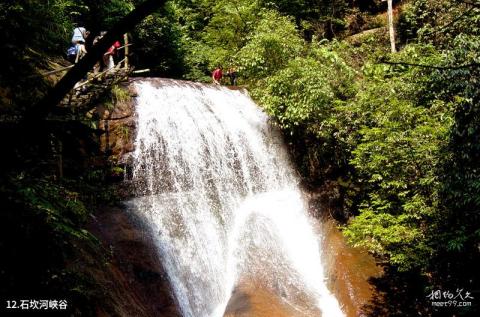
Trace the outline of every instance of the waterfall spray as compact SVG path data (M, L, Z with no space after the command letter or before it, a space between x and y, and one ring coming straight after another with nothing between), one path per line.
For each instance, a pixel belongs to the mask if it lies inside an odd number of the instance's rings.
M278 131L269 125L267 116L260 110L246 93L225 88L170 80L137 80L137 133L135 143L133 179L136 185L138 196L134 201L134 210L146 218L155 233L155 242L170 280L183 317L219 317L223 315L232 292L240 281L247 278L258 280L286 303L302 312L319 311L325 316L343 316L337 300L326 287L325 274L322 263L319 237L306 211L305 202Z

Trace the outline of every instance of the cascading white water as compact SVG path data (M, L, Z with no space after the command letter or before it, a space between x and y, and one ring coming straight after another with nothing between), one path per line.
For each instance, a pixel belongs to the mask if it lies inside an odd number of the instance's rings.
M287 304L302 312L321 311L323 316L343 316L338 302L326 287L322 263L319 237L307 214L303 198L279 135L268 123L268 118L245 93L224 88L170 80L137 80L137 133L135 144L133 178L138 190L138 197L134 201L134 209L145 218L156 234L156 243L183 316L194 317L219 317L223 315L232 292L241 279L253 279L261 282Z

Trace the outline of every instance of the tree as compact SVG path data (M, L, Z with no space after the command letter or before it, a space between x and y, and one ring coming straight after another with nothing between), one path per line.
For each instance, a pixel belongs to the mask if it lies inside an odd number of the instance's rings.
M243 76L260 79L270 75L286 66L288 62L301 54L304 42L300 36L294 22L288 17L282 16L273 10L266 10L261 14L261 18L256 28L249 34L247 42L236 55L236 59L240 66Z
M388 6L388 24L390 40L391 48L391 52L394 53L396 52L395 37L395 32L393 22L393 0L387 0Z

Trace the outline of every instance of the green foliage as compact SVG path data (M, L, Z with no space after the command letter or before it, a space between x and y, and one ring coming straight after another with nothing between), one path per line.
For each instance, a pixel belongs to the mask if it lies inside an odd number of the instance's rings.
M66 12L75 1L63 0L44 1L40 0L26 0L18 1L8 0L0 2L0 30L2 37L0 44L0 51L2 51L2 63L0 63L0 87L10 89L16 105L28 106L34 100L47 88L43 78L38 77L28 78L36 72L35 68L45 63L41 54L53 54L62 55L72 28L72 23ZM31 88L23 89L24 85Z
M301 125L305 126L318 136L328 139L333 132L330 124L335 114L335 107L343 103L346 99L354 94L354 87L353 82L355 73L332 48L335 45L325 46L313 44L307 57L298 57L290 60L285 68L278 71L273 75L265 79L265 84L254 93L265 107L268 113L277 118L282 128L289 129Z
M299 36L295 25L289 18L278 15L275 11L265 11L261 16L257 26L248 38L246 45L242 47L236 55L236 61L240 66L240 70L245 77L259 78L270 75L287 65L288 62L301 54L303 49L303 41Z
M479 35L480 30L479 23L480 6L475 5L475 1L470 2L466 1L458 0L451 1L447 0L415 0L408 4L402 14L399 20L399 33L403 40L417 40L426 43L433 43L440 47L451 47L451 40L460 34Z
M115 103L122 102L126 102L131 100L133 98L132 97L128 91L124 88L118 85L114 85L113 87L112 85L111 92L112 98L114 99Z
M314 35L321 38L326 37L332 37L334 33L340 31L345 25L343 18L347 12L346 2L342 0L330 1L316 1L312 3L305 1L290 0L273 2L269 1L244 0L232 2L228 1L185 1L175 0L168 3L176 17L177 23L182 34L181 41L185 54L184 62L187 67L185 77L189 79L205 81L209 80L211 70L219 64L225 67L236 66L242 77L248 82L254 82L259 78L270 75L275 71L285 66L288 61L301 55L304 50L305 44L303 38L311 40Z
M85 198L87 194L86 190L79 191L73 187L79 183L72 181L59 182L47 177L38 178L23 172L18 174L3 175L0 179L0 199L2 203L2 212L0 216L0 251L4 257L0 264L0 295L5 297L12 296L24 296L26 290L33 296L47 296L67 298L75 314L90 316L94 315L92 303L103 296L97 281L88 278L72 263L85 261L85 254L102 259L103 255L98 241L84 226L91 214Z
M185 73L184 61L185 49L182 45L181 38L181 33L179 25L175 23L175 12L173 6L167 6L163 12L150 15L139 24L132 33L132 40L134 44L133 50L135 54L133 62L137 68L143 69L147 67L152 75L161 76L180 77Z
M347 168L347 174L362 191L350 191L346 188L347 193L361 196L349 198L358 214L343 231L353 245L365 247L377 255L386 259L401 271L432 269L432 259L446 252L460 252L471 249L478 239L474 229L477 222L469 223L466 218L476 219L472 210L478 210L477 176L473 161L477 149L461 149L465 163L461 172L457 154L460 144L478 144L472 140L468 142L461 140L466 136L476 137L477 116L472 113L462 119L460 128L459 116L466 108L474 111L479 90L475 85L478 69L473 66L457 68L458 65L474 65L478 60L478 37L460 33L449 44L449 50L441 52L432 45L408 45L398 54L388 57L405 64L434 65L446 68L415 67L386 65L377 62L383 51L376 51L358 61L355 53L370 54L363 47L353 48L341 44L313 45L300 56L292 59L284 66L280 63L270 75L258 81L254 95L287 133L304 137L305 133L316 136L319 150L306 150L311 164L333 162L339 168ZM454 194L457 201L461 196L464 208L462 217L451 209L446 209L444 197L449 197L453 206ZM462 135L461 139L451 143L451 135ZM446 163L450 171L443 172ZM465 127L465 119L470 123ZM465 166L473 167L465 171ZM468 170L468 178L463 177Z
M259 2L265 7L276 10L283 14L294 17L298 26L302 27L307 38L311 38L312 34L317 37L330 39L341 33L347 25L346 16L351 10L348 5L348 1L342 0L316 0L312 1L296 0L289 0L273 1L263 0Z
M72 28L72 24L66 12L74 5L75 1L65 0L54 0L50 1L32 0L25 0L19 1L7 0L0 3L0 30L3 35L2 44L2 52L9 54L13 50L18 50L13 53L25 53L21 51L28 47L37 50L55 52L63 51L62 45L69 35Z
M427 93L431 86L430 77L433 71L369 63L364 64L361 75L344 61L357 50L343 44L333 43L327 45L312 45L307 57L297 58L289 62L287 66L264 80L266 85L257 87L255 94L267 111L277 119L281 127L293 134L300 129L314 135L321 150L317 151L317 162L332 161L339 168L353 168L355 182L362 190L364 196L357 206L359 214L345 230L345 234L354 245L366 247L376 254L387 258L402 271L426 266L433 252L429 232L426 228L433 223L433 216L438 207L440 182L438 172L452 123L451 104ZM409 46L396 58L404 60L417 60L419 56L425 56L422 64L440 60L430 47Z
M182 34L181 39L182 47L185 52L185 57L184 61L187 68L185 77L189 79L208 81L212 69L219 65L226 67L238 64L236 60L235 55L245 44L249 35L255 27L262 9L257 1L247 0L233 2L229 1L202 1L190 3L185 1L172 1L170 5L178 22L178 26Z
M402 271L423 270L440 270L440 263L460 264L456 259L462 254L475 262L475 247L478 243L479 177L478 118L479 90L478 86L479 68L478 6L419 0L407 4L403 9L399 24L399 31L402 41L418 41L421 45L406 45L400 53L389 55L387 59L399 65L382 64L379 60L385 59L386 50L375 44L375 37L356 48L337 44L323 45L323 53L314 45L297 56L257 81L254 95L287 133L304 137L315 136L316 140L307 144L303 154L311 166L335 166L350 185L345 190L350 206L359 214L351 220L343 231L352 244L365 247ZM314 172L309 166L308 175L326 175ZM361 188L352 191L348 188Z
M419 41L427 41L433 43L442 54L442 60L435 64L443 67L432 72L428 82L430 94L452 104L450 113L454 120L448 133L448 143L443 146L444 155L439 165L438 176L439 181L438 202L430 229L430 235L436 254L434 268L441 270L448 266L450 270L458 270L456 277L472 282L465 270L465 262L475 266L480 262L476 248L480 242L478 234L480 202L479 167L479 141L480 111L478 107L480 99L480 90L477 82L480 75L479 34L480 8L478 4L459 1L452 2L423 0L413 2L407 13L409 14L408 25ZM461 257L465 261L458 261Z
M94 31L98 31L98 26L104 30L109 30L118 20L125 16L134 9L134 1L130 0L94 0L96 1L88 0L83 0L84 3L89 9L87 14L85 14L81 17L84 21L86 26L90 29ZM100 25L98 24L100 21Z
M354 218L344 232L353 244L366 247L377 254L386 257L401 270L409 270L413 268L426 267L433 253L428 228L438 207L439 176L438 172L439 164L444 156L443 149L448 141L448 133L452 123L450 106L441 100L432 100L425 104L419 104L415 93L423 90L421 74L414 70L407 69L402 71L396 71L393 77L391 71L386 71L380 78L370 77L369 87L359 95L355 106L359 116L368 113L368 119L359 126L357 142L352 152L353 156L351 162L368 196L360 205L360 215Z
M58 184L53 183L46 180L37 180L33 183L22 176L19 176L10 183L11 190L15 193L13 197L17 203L22 204L22 209L28 210L42 220L43 224L51 228L52 232L60 239L69 239L74 238L85 239L95 241L95 238L86 230L79 228L86 220L89 213L81 200L80 194L70 190Z
M432 249L425 242L425 235L418 226L417 221L410 216L406 215L395 216L383 211L379 212L372 209L362 209L360 215L356 217L345 232L345 236L357 247L365 247L376 255L388 258L392 264L398 266L402 271L406 270L410 270L427 265L429 259L432 255Z
M217 2L212 11L212 15L207 25L204 30L203 41L213 49L211 53L215 54L215 48L221 47L223 52L217 57L212 60L227 61L233 55L232 53L240 49L245 43L246 38L255 27L258 22L262 18L261 14L262 10L256 1L244 0L235 2L227 1L223 1Z

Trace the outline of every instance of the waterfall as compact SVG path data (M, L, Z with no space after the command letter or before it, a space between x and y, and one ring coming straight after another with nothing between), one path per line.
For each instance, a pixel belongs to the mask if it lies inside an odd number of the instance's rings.
M183 316L188 317L222 317L232 292L242 280L255 280L275 294L285 303L304 313L320 311L323 316L343 316L337 300L327 289L321 255L320 234L306 211L306 205L278 131L269 125L268 118L245 92L230 90L226 88L164 79L136 80L137 133L135 143L133 178L139 196L133 200L134 211L146 219L155 235L155 241Z

